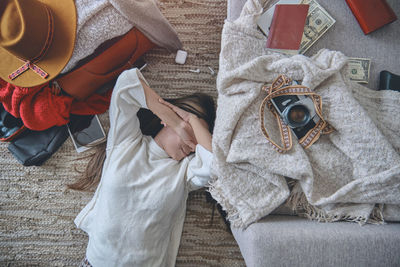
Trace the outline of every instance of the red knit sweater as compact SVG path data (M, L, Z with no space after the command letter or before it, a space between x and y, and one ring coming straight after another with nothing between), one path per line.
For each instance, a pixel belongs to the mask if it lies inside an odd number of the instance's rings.
M15 86L0 79L0 101L3 105L6 111L15 117L21 118L25 126L30 129L39 131L47 129L53 126L60 126L68 123L70 114L87 115L91 115L104 113L109 107L112 90L108 90L104 95L94 94L84 101L78 101L69 96L61 95L54 95L48 83L34 87L26 88Z

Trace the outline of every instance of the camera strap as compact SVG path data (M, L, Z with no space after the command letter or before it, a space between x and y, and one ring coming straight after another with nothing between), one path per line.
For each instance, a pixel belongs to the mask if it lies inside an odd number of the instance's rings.
M311 98L314 104L316 113L320 119L313 129L309 130L306 135L299 140L300 144L305 150L318 140L321 134L329 134L335 130L328 122L323 119L322 112L322 100L320 96L307 87L302 85L288 85L293 81L285 75L279 75L273 82L271 85L264 85L261 89L267 92L267 95L262 102L260 108L259 113L261 125L261 129L268 142L274 149L280 153L284 153L288 151L292 148L292 134L289 126L285 124L281 117L276 110L271 101L272 98L284 95L305 95ZM279 128L283 146L281 146L272 140L268 134L264 124L264 115L265 105L273 113L277 121Z

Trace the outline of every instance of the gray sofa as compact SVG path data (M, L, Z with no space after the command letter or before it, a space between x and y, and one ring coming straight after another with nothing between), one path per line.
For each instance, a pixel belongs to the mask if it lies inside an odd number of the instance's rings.
M232 231L244 258L247 266L353 266L400 266L400 223L389 223L385 225L368 225L360 226L355 223L346 222L322 223L311 221L297 216L269 215L264 219L251 225L244 231L233 228Z
M239 246L247 266L380 266L400 266L400 223L388 223L384 225L368 225L360 226L355 223L344 222L328 223L321 223L312 221L283 212L279 215L270 215L248 227L244 230L233 228L232 232ZM371 58L371 65L369 83L365 85L372 89L377 89L379 82L379 71L386 70L400 75L400 0L387 0L399 18L393 23L386 26L368 35L364 35L345 1L317 0L336 20L335 25L319 40L313 46L305 55L310 56L322 48L342 51L345 55L352 57ZM240 14L245 0L228 0L227 20L235 20Z

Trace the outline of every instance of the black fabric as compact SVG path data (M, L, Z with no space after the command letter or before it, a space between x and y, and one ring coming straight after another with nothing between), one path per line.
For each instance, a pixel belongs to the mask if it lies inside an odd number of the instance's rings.
M27 130L22 134L16 140L12 141L8 147L9 150L19 162L25 166L30 166L34 165L39 166L43 164L47 159L51 157L65 141L68 137L69 133L66 125L62 126L55 126L43 131L39 131Z
M9 150L18 161L25 166L40 166L56 152L66 140L69 135L67 124L62 126L55 126L43 131L39 131L27 130L23 133L15 140L10 143L8 147ZM90 122L93 116L87 116L71 115L70 120L70 128L73 133L83 128L82 125L88 125Z
M217 209L223 220L226 226L226 229L231 235L232 233L230 225L230 222L227 217L227 213L222 207L212 196L210 192L206 191L206 200L207 202L212 204L213 205L212 210L211 223L213 222L215 207L217 207Z
M380 72L379 90L391 90L400 91L400 75L397 75L388 71L385 70Z
M0 104L0 138L5 141L9 141L8 139L13 137L13 136L23 125L22 119L16 118L6 111L1 103Z

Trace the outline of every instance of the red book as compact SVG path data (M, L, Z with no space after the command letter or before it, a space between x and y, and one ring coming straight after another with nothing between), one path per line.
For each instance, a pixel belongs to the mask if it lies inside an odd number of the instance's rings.
M380 28L383 26L396 20L397 18L394 12L385 0L346 0L347 5L349 6L353 14L357 20L365 35Z
M300 46L301 40L303 35L306 18L308 13L309 5L299 4L283 4L279 5L276 5L270 28L270 29L267 41L267 48L285 50L291 50L298 51Z

